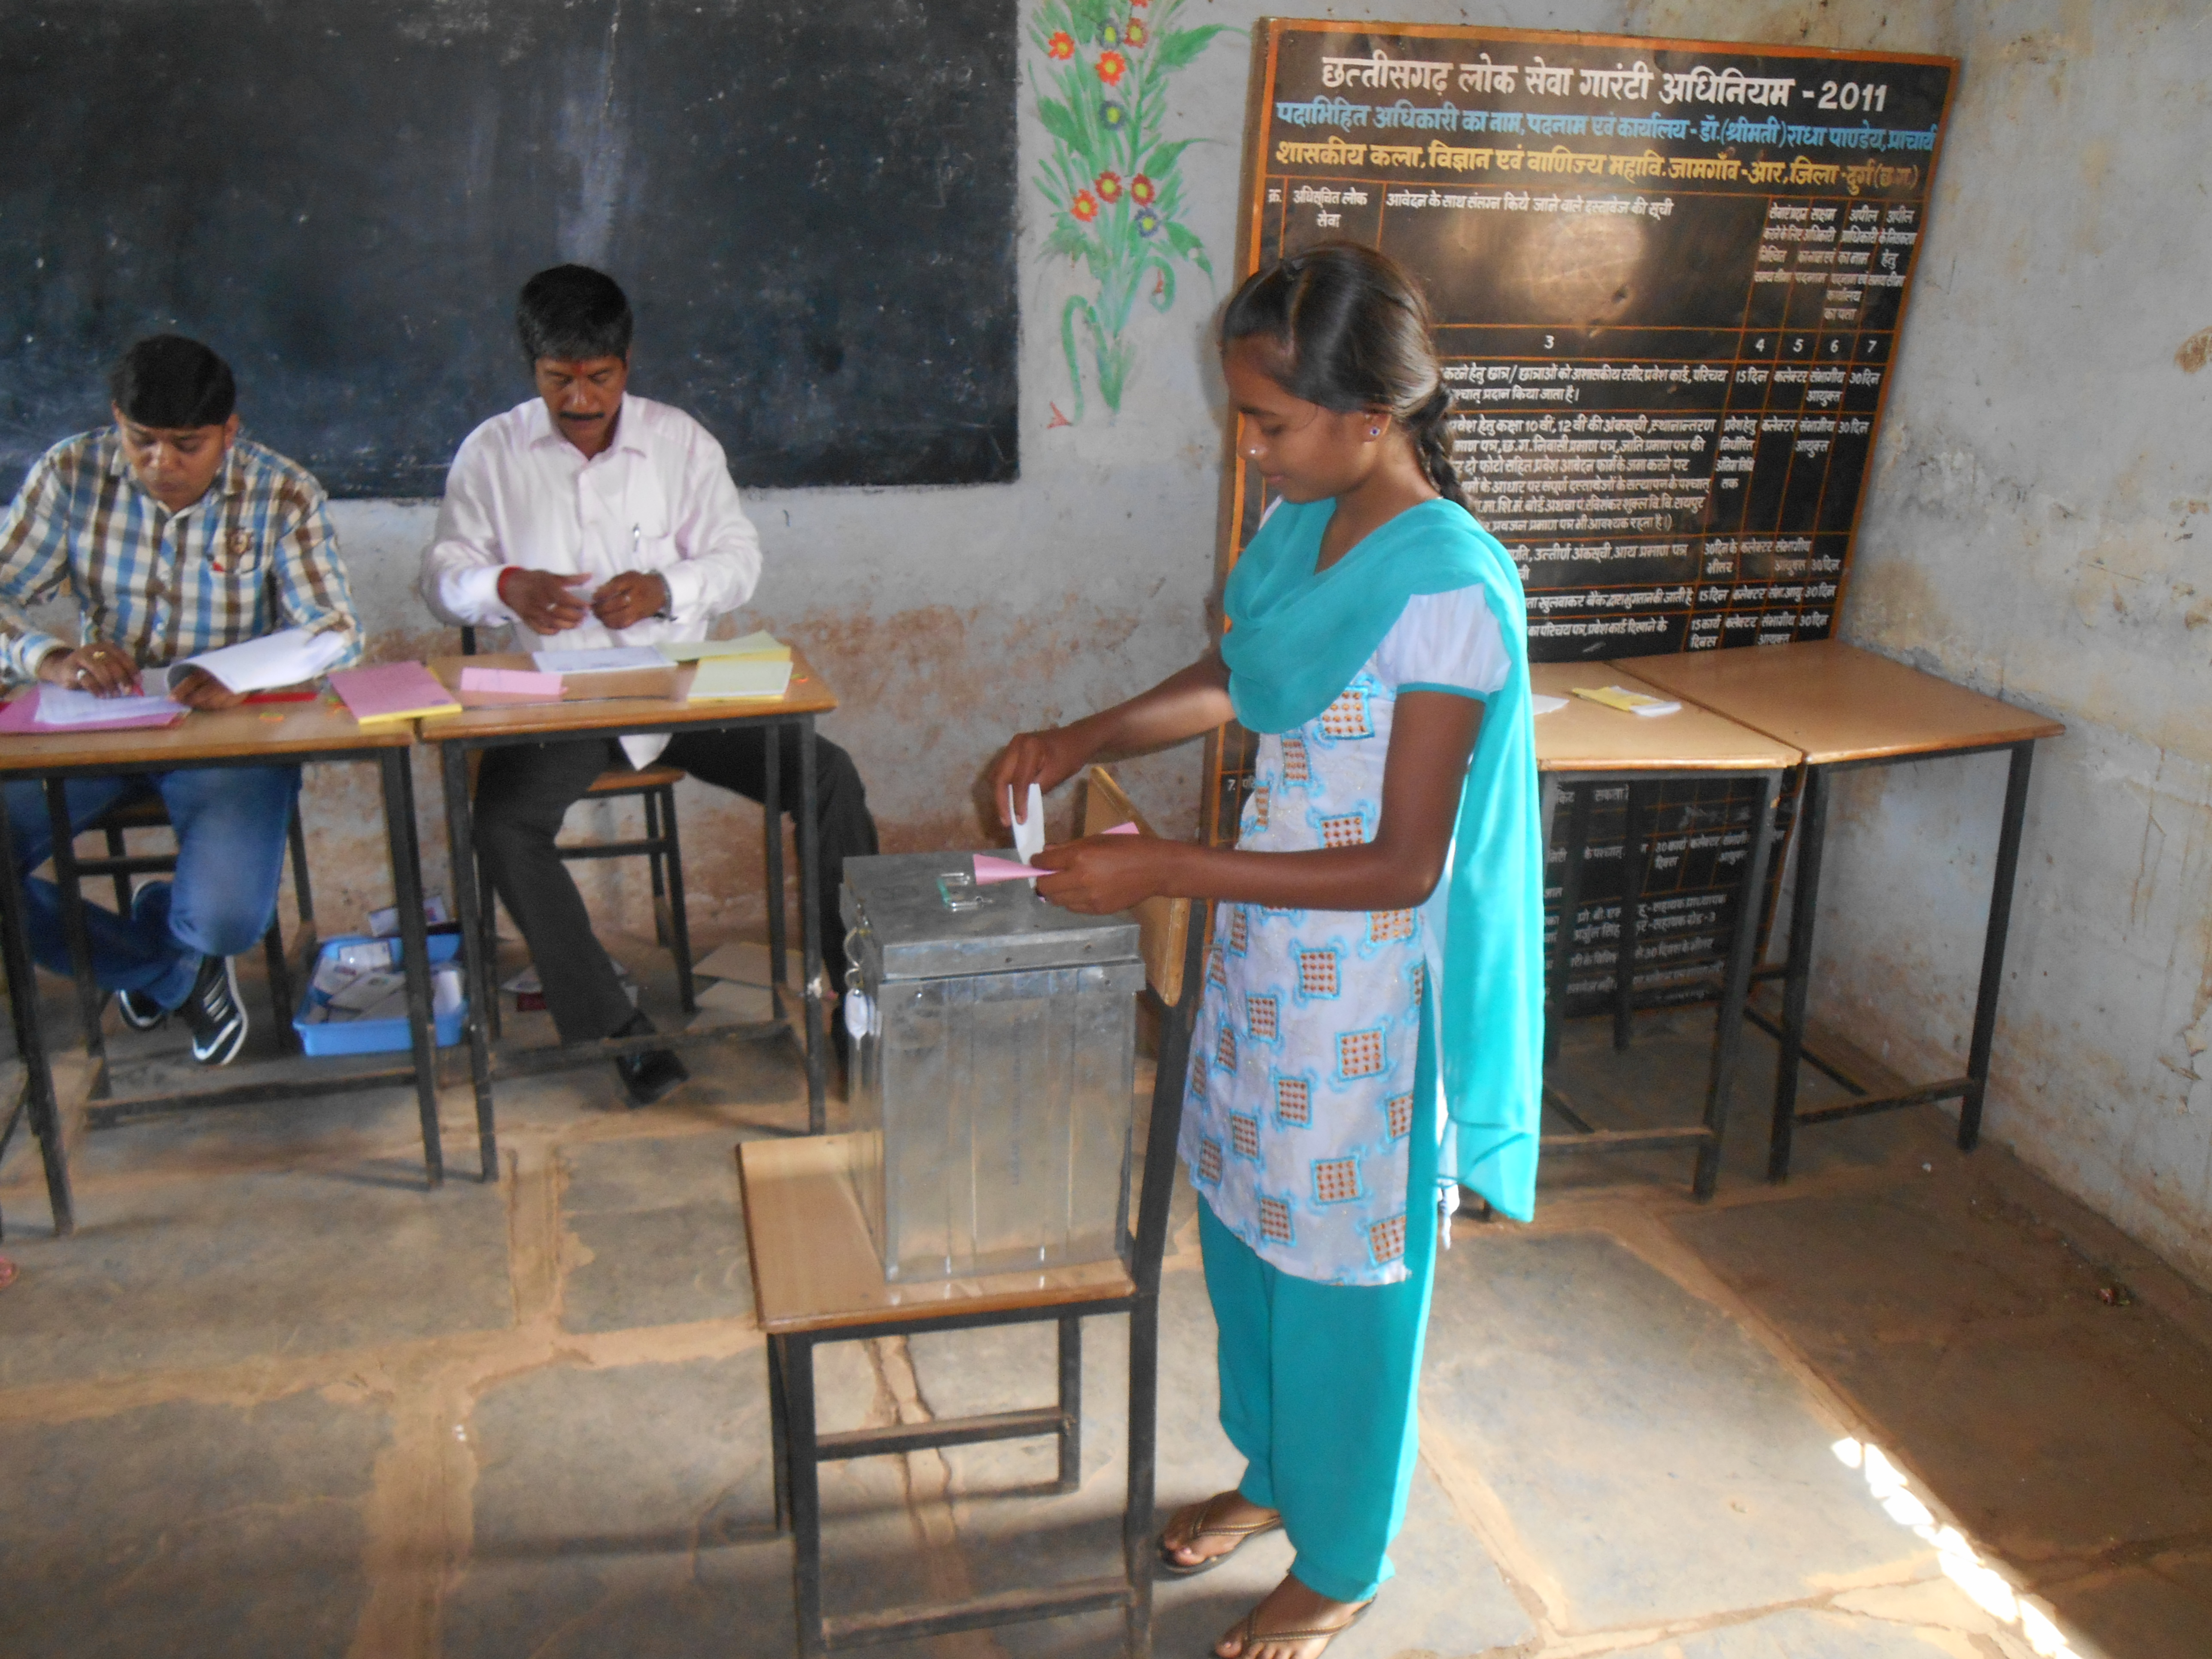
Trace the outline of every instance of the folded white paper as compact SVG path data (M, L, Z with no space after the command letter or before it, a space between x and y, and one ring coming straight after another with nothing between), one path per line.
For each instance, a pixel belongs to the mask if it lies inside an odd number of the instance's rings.
M534 665L540 672L562 674L646 669L662 669L668 666L668 660L653 648L616 647L598 648L538 650L532 654Z
M1540 716L1554 712L1567 706L1568 698L1541 694L1532 694L1532 704L1534 715Z
M73 726L88 722L113 720L177 711L180 706L166 696L143 695L102 697L90 692L47 684L40 687L37 721L43 726Z
M149 690L169 691L190 668L202 668L233 692L242 694L313 681L345 653L349 640L344 633L328 630L313 633L294 627L270 635L202 653L158 670L148 670L143 680Z
M1032 781L1029 786L1025 809L1023 815L1012 823L1017 857L1019 862L1027 866L1046 844L1040 786ZM1013 808L1012 787L1009 786L1006 793L1007 808L1011 817Z

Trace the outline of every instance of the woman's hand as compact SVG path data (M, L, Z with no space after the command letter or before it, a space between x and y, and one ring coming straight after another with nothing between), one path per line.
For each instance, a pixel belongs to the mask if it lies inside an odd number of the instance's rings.
M1037 880L1038 896L1079 915L1110 915L1128 909L1145 899L1174 890L1176 860L1186 850L1181 843L1148 836L1120 835L1093 836L1045 848L1031 860L1034 866L1054 872Z
M994 807L1002 825L1012 829L1007 793L1011 787L1016 813L1024 810L1029 786L1033 781L1047 793L1079 770L1096 751L1096 745L1086 739L1082 725L1017 733L994 763L989 775Z

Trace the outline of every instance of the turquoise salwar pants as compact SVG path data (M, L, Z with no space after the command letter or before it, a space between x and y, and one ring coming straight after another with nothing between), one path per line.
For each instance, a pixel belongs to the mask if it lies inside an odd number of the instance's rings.
M1200 1226L1205 1275L1218 1326L1221 1426L1249 1465L1237 1489L1249 1502L1279 1511L1296 1554L1291 1571L1307 1587L1334 1601L1364 1602L1393 1572L1386 1550L1403 1522L1418 1449L1418 1382L1431 1295L1436 1237L1437 1139L1433 1073L1425 1062L1418 1072L1408 1184L1406 1280L1385 1285L1333 1285L1298 1278L1266 1262L1222 1224L1200 1194ZM1422 1059L1432 1049L1423 1031Z

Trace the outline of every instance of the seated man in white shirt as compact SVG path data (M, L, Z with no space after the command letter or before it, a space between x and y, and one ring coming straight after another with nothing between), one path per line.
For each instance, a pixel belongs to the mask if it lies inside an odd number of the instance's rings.
M425 554L420 589L434 613L454 624L514 624L518 649L574 648L703 640L713 618L744 605L759 579L761 550L714 437L680 410L626 394L633 319L624 294L610 276L580 265L542 270L523 287L516 322L539 395L482 424L464 441L451 467L434 542ZM750 729L558 741L486 750L475 797L476 836L496 891L523 932L560 1037L567 1043L638 1035L654 1029L630 1004L554 842L567 809L611 765L666 763L758 802L771 759L765 732ZM845 964L837 899L844 859L878 850L861 781L847 753L817 739L817 904L830 983L842 986ZM650 1104L689 1077L673 1053L655 1049L615 1062L632 1105ZM798 734L777 727L780 801L795 815L799 801Z

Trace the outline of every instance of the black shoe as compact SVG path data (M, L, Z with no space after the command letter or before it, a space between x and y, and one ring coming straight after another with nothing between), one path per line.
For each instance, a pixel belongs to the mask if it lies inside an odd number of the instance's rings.
M117 994L118 1007L125 1024L132 1030L143 1032L155 1030L166 1023L169 1013L149 994L141 991L123 991Z
M192 1053L196 1060L210 1066L227 1065L238 1055L247 1034L249 1022L239 994L234 969L228 957L205 956L192 990L180 1010L192 1034Z
M678 1055L668 1049L656 1049L620 1057L613 1062L633 1109L650 1106L690 1079L690 1073ZM641 1011L612 1036L626 1037L650 1033L656 1028Z

